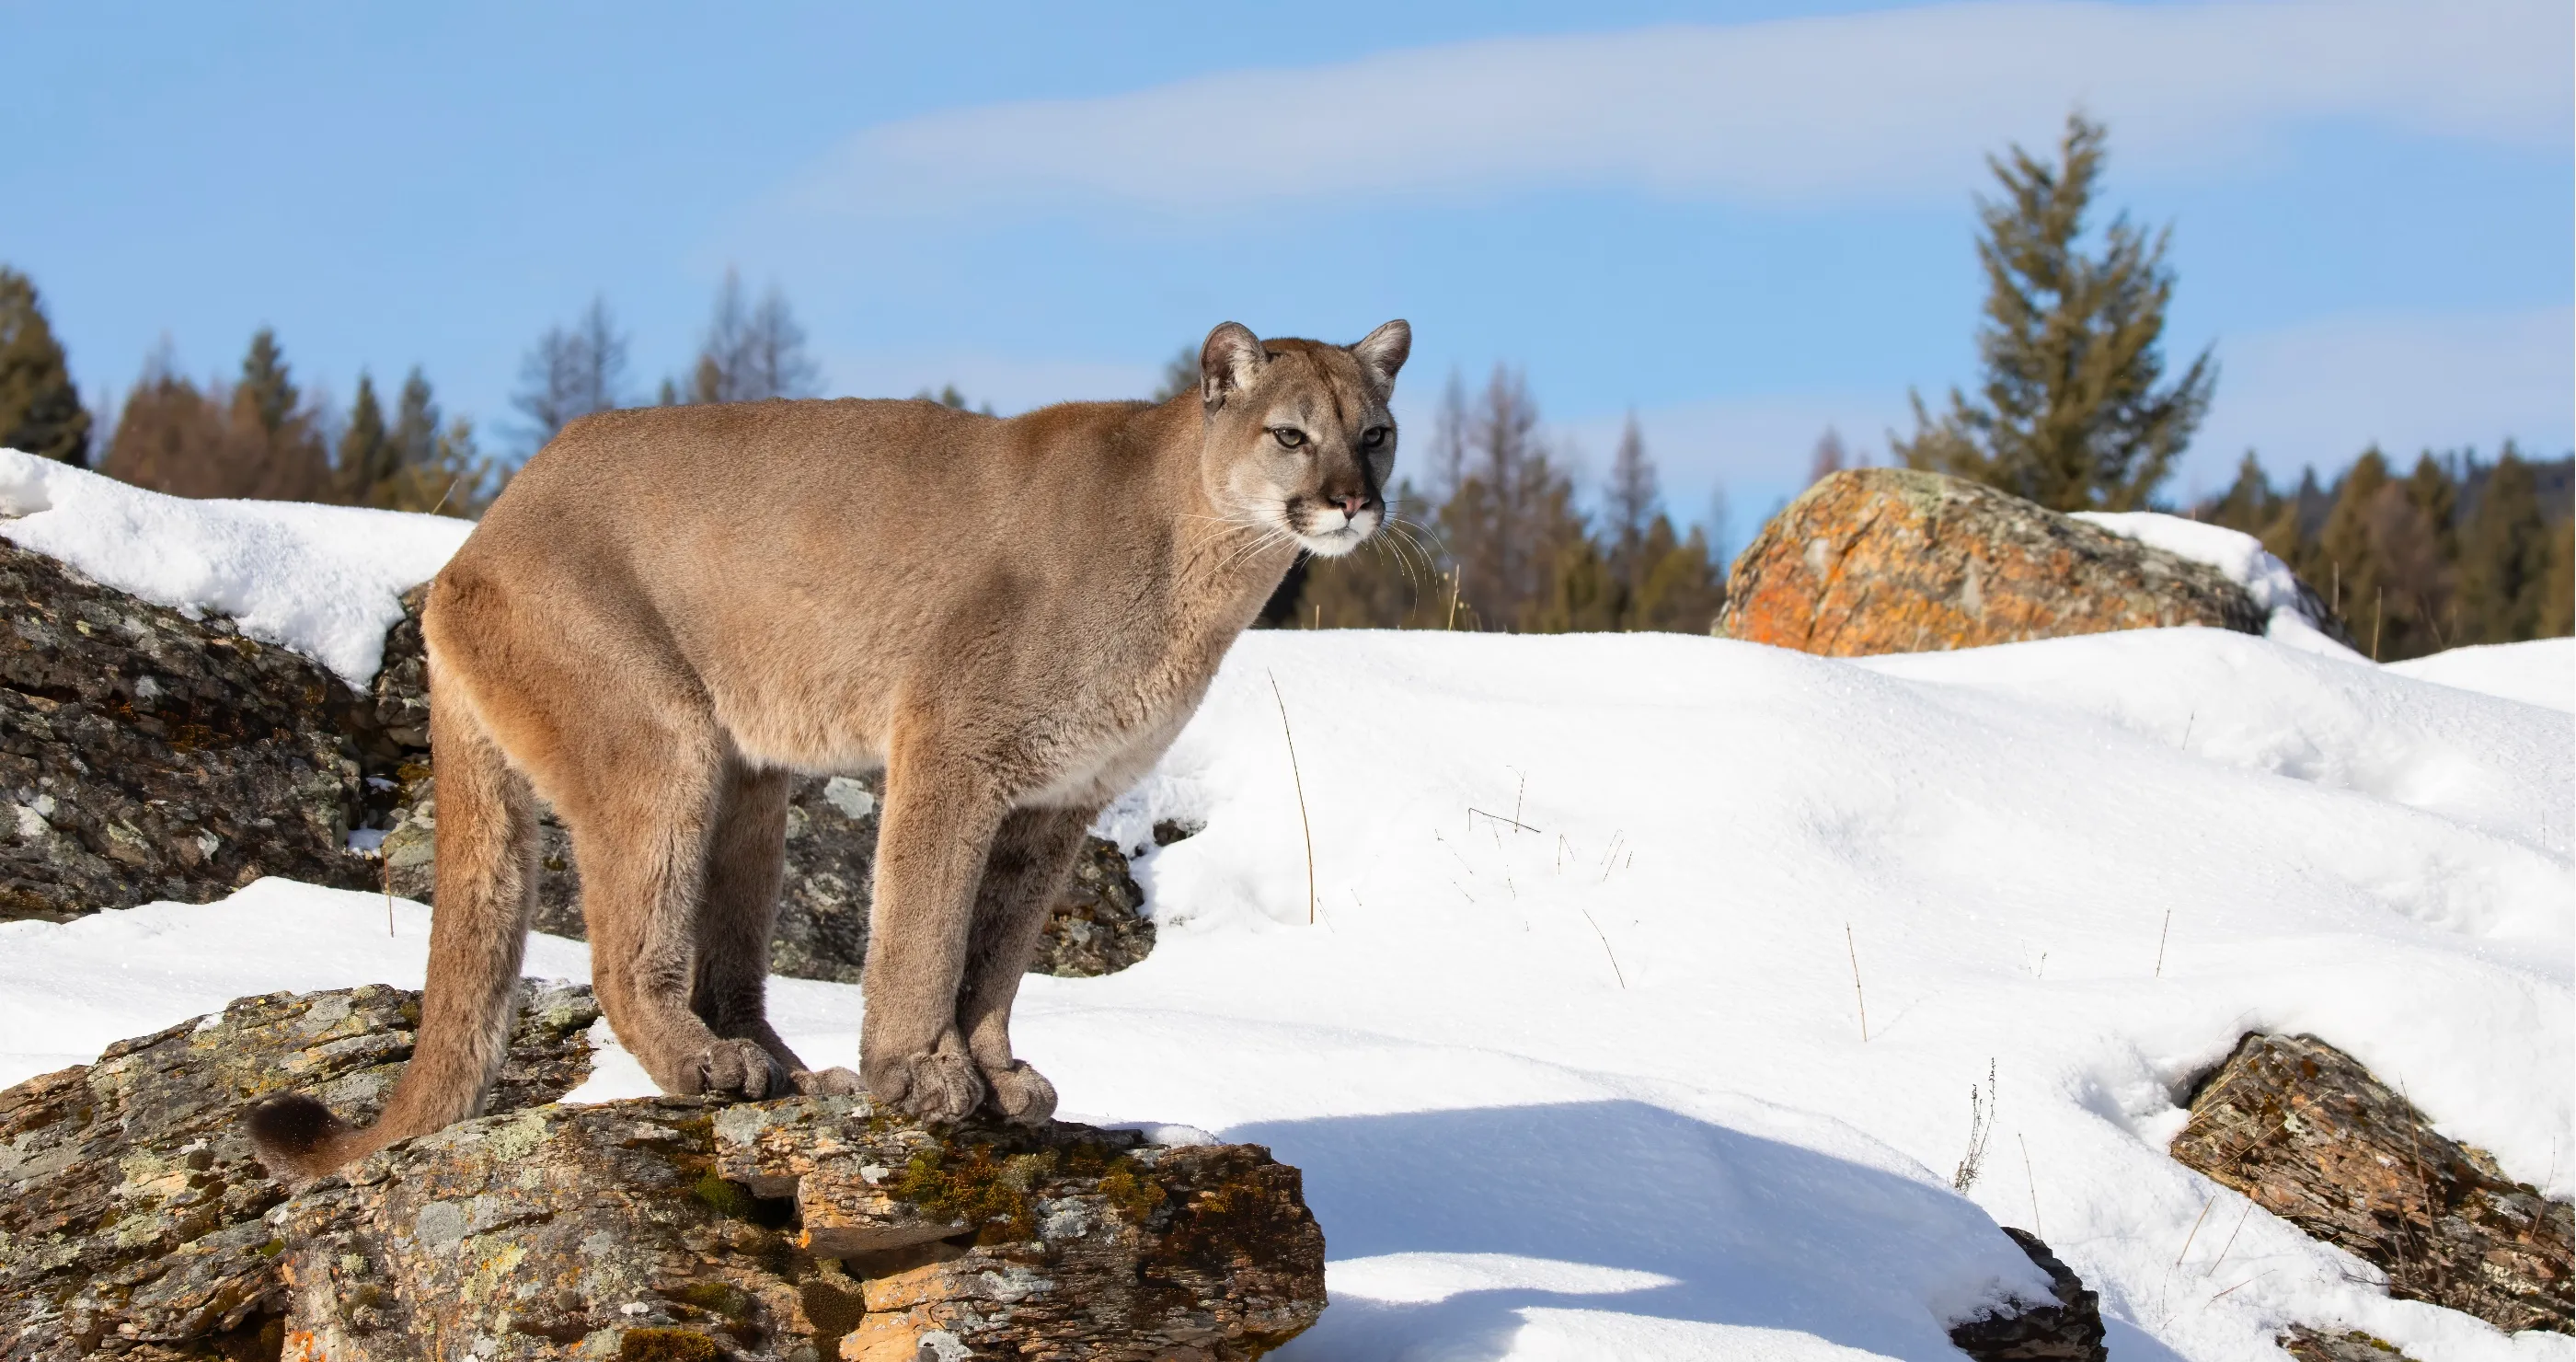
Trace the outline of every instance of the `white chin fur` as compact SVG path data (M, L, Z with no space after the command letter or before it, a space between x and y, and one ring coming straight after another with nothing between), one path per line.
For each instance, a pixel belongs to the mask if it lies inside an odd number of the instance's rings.
M1311 553L1323 557L1339 557L1349 553L1365 542L1375 527L1374 517L1347 524L1340 529L1322 534L1300 534L1296 536L1302 546Z

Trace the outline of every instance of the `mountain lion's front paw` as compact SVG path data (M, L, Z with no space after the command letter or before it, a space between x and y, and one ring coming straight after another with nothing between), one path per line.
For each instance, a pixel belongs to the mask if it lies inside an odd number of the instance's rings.
M745 1039L716 1041L683 1067L684 1095L704 1095L727 1099L752 1100L785 1094L789 1089L788 1075L758 1043Z
M859 1073L845 1067L835 1067L818 1071L798 1070L790 1074L790 1080L797 1092L809 1096L855 1096L864 1092Z
M1057 1092L1048 1079L1024 1062L1014 1061L1007 1070L985 1072L984 1076L991 1086L989 1106L1007 1120L1029 1126L1044 1125L1052 1116L1058 1101Z
M924 1121L958 1121L973 1113L984 1097L985 1085L972 1062L966 1055L943 1051L915 1054L864 1064L864 1086L872 1099Z

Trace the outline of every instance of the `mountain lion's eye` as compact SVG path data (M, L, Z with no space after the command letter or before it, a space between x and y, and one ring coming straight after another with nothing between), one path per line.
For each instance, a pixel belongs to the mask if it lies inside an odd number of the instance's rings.
M1271 429L1271 433L1281 446L1292 449L1300 447L1307 441L1303 432L1291 427L1277 427Z
M1388 433L1387 427L1373 426L1364 431L1361 440L1363 447L1373 449L1383 446Z

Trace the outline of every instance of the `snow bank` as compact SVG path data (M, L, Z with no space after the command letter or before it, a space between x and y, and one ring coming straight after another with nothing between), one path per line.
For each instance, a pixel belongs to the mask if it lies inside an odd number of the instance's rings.
M2350 661L2361 656L2318 630L2294 572L2252 536L2226 528L2171 515L2148 512L2076 512L2075 518L2189 560L2213 566L2248 591L2255 604L2269 614L2267 636L2288 646Z
M2162 1150L2183 1119L2174 1095L2251 1028L2310 1031L2346 1049L2520 1179L2576 1191L2576 805L2576 717L2217 630L2112 634L1854 663L1705 638L1276 632L1246 636L1167 760L1104 823L1134 847L1153 817L1202 819L1206 830L1140 860L1161 942L1142 965L1105 979L1027 979L1014 1031L1078 1113L1178 1123L1267 1144L1299 1167L1330 1244L1332 1308L1282 1359L1952 1357L1939 1321L2034 1276L1992 1223L2034 1227L2102 1294L2115 1358L2279 1361L2272 1339L2287 1321L2360 1327L2426 1360L2576 1358L2576 1339L2502 1335L2462 1315L2380 1297L2359 1265L2175 1164ZM402 904L388 940L383 897L264 882L217 906L155 905L64 925L0 925L0 1083L256 991L419 979L426 915ZM780 979L772 995L781 1028L811 1061L849 1062L860 1019L856 989ZM1962 1198L1947 1186L1968 1142L1968 1089L1993 1069L2002 1099L1982 1175ZM1308 925L1305 847L1272 678L1291 712L1315 847L1317 919ZM641 1071L612 1053L582 1096L642 1090ZM530 972L579 976L580 946L539 940Z
M68 563L100 583L191 613L229 615L247 636L291 648L322 663L354 686L365 686L380 667L383 635L401 616L400 593L434 576L474 527L470 522L445 517L287 502L182 499L158 494L16 450L0 449L0 518L0 536Z
M2463 647L2407 661L2386 664L2385 670L2408 677L2555 709L2576 711L2576 639L2554 638L2519 643Z

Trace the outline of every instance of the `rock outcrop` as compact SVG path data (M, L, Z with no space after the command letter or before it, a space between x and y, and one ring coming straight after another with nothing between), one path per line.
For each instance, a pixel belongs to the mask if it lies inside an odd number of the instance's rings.
M2341 1247L2385 1272L2390 1294L2465 1311L2509 1332L2534 1328L2576 1333L2576 1211L2506 1177L2486 1153L2443 1137L2402 1095L2387 1088L2353 1058L2314 1037L2249 1034L2191 1098L2189 1122L2171 1145L2173 1157L2325 1242Z
M12 805L0 834L0 919L60 920L159 899L210 901L266 874L359 888L373 879L371 866L343 851L362 772L346 730L359 701L342 682L308 658L242 637L223 619L197 620L93 582L51 558L0 541L0 788Z
M1302 1202L1299 1174L1252 1145L1153 1146L1134 1133L1073 1126L930 1129L874 1113L863 1098L821 1097L729 1106L691 1098L552 1106L587 1071L587 990L531 988L493 1113L400 1145L289 1195L258 1168L238 1130L247 1103L287 1088L318 1093L344 1113L370 1118L410 1049L417 995L378 987L241 1000L220 1014L113 1047L97 1064L31 1080L0 1099L0 1358L29 1362L208 1359L741 1359L1088 1358L1215 1362L1257 1358L1309 1326L1323 1309L1323 1237Z
M1766 526L1736 561L1715 633L1724 636L1833 656L1940 650L2122 629L2200 625L2261 634L2268 618L2244 588L2210 568L1982 485L1930 472L1876 468L1841 471L1819 481Z
M2297 1362L2413 1362L2409 1355L2382 1339L2357 1331L2322 1330L2294 1324L2278 1341L2282 1349Z
M0 1357L12 1362L54 1362L108 1356L150 1360L276 1357L286 1299L276 1265L286 1242L265 1217L287 1194L257 1163L239 1125L248 1104L285 1091L313 1092L350 1117L371 1120L410 1052L418 995L381 986L303 995L278 994L237 1000L223 1012L109 1047L96 1063L39 1077L0 1093ZM586 1034L598 1014L587 990L530 984L492 1110L508 1113L555 1100L586 1078L591 1060Z
M1250 1146L1153 1148L1132 1134L1069 1126L934 1133L877 1117L862 1098L803 1098L722 1108L688 1098L549 1108L468 1122L403 1146L295 1199L274 1216L288 1242L280 1270L290 1292L285 1355L349 1362L466 1356L506 1359L636 1355L750 1359L815 1357L912 1362L916 1357L1254 1359L1304 1330L1322 1310L1322 1236L1302 1204L1297 1174Z
M2108 1355L2098 1296L2034 1234L2011 1227L2002 1230L2051 1280L2052 1303L2027 1303L1953 1326L1948 1334L1955 1346L1979 1362L2107 1362Z

